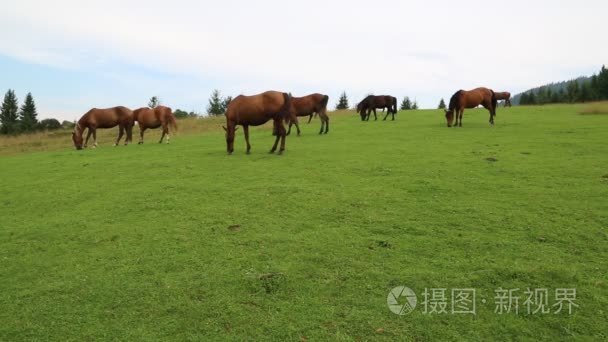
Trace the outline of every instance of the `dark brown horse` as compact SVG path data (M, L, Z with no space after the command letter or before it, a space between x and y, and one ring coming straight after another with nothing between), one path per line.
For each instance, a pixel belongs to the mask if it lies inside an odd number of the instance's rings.
M481 105L490 112L490 117L489 121L491 125L494 125L494 117L496 113L497 100L496 95L493 90L481 87L470 91L460 90L458 91L451 97L448 109L445 111L445 115L448 127L455 127L459 126L462 127L462 121L463 113L465 108L474 108ZM456 118L456 122L454 124L454 118Z
M233 99L229 104L225 114L227 123L227 127L223 127L226 132L227 151L230 155L234 150L234 142L237 125L242 125L247 146L247 153L250 153L251 146L249 142L249 126L259 126L273 119L273 133L276 137L275 143L269 153L275 153L280 138L281 140L279 155L284 151L285 147L286 130L282 122L293 122L297 120L296 116L292 109L291 98L290 94L274 91L268 91L257 95L251 96L240 95Z
M504 107L508 107L507 106L511 107L511 96L510 92L495 92L496 98L498 101L502 100L506 101L504 103Z
M309 116L308 124L312 119L314 113L318 114L321 121L321 128L318 134L328 133L329 127L329 118L327 114L327 105L329 98L327 95L316 93L301 97L292 97L292 111L294 111L296 116ZM299 136L301 132L298 124L297 117L295 122L290 122L287 134L288 136L290 134L292 125L295 124L297 129L297 133Z
M125 145L132 141L132 129L134 122L133 112L129 109L123 106L113 107L114 108L100 109L94 108L85 113L75 125L72 137L75 147L79 150L87 146L91 134L93 135L94 143L93 147L97 147L96 130L99 128L103 129L112 128L119 125L119 134L114 146L117 146L126 130L127 135ZM85 129L89 130L83 146L83 134Z
M372 111L373 111L376 121L377 119L376 109L387 109L387 113L383 120L387 119L388 115L392 114L392 120L395 120L395 115L397 112L397 100L395 97L386 95L380 96L369 95L357 105L357 113L359 113L362 121L369 121L370 116Z
M154 108L144 107L133 111L134 120L137 121L140 129L140 139L139 144L144 144L144 133L146 129L155 129L162 126L162 134L159 143L161 143L166 134L166 143L169 144L170 136L169 126L171 126L174 131L177 130L177 125L174 117L171 108L164 106L158 106Z

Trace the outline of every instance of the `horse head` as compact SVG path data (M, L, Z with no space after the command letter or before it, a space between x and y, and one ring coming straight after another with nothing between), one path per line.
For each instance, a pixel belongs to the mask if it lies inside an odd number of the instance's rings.
M225 134L227 146L227 150L228 154L232 154L234 150L235 131L239 128L235 126L237 125L230 125L229 123L228 128L224 126L221 127L225 130Z
M445 115L447 122L447 126L451 128L454 120L454 110L444 110L445 111Z
M74 145L77 150L81 150L83 147L83 133L80 124L75 121L74 124L74 130L72 133L72 138Z

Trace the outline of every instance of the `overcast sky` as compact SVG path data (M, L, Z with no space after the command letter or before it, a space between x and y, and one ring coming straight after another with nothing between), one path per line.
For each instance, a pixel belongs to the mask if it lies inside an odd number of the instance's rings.
M352 104L368 93L413 97L425 108L435 108L442 97L448 99L455 90L485 86L514 93L545 83L596 73L608 59L608 31L605 25L608 1L445 1L441 0L407 1L376 0L372 1L281 1L277 0L165 1L70 1L66 0L40 1L19 0L4 4L0 13L0 94L10 88L15 89L21 101L30 90L36 99L40 116L73 120L92 107L123 105L134 108L145 106L152 95L159 95L163 103L172 107L203 112L211 91L217 88L227 95L253 94L272 89L292 92L296 96L318 91L330 95L330 106L334 105L340 92L346 91Z

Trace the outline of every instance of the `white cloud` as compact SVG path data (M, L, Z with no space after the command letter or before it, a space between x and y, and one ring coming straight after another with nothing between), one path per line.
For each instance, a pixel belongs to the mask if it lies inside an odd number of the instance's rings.
M608 5L606 1L586 1L566 5L544 0L531 3L527 1L494 2L480 1L336 1L194 1L72 1L62 0L51 2L22 0L4 7L0 15L0 53L28 62L89 72L99 66L118 61L165 73L215 81L225 93L254 93L269 89L281 89L297 93L313 91L327 92L335 98L343 89L349 93L352 101L369 92L417 96L425 107L435 106L440 97L448 97L457 89L484 85L496 88L517 91L543 83L595 71L608 57L608 47L602 24ZM202 89L201 97L206 97L211 89Z

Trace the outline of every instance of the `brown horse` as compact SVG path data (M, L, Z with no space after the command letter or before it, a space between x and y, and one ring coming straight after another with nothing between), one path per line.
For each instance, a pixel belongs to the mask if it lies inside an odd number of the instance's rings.
M494 117L496 114L497 99L493 90L481 87L470 91L460 90L458 91L451 97L448 109L445 111L445 115L448 127L455 127L459 126L462 127L462 121L463 113L465 108L474 108L481 105L490 112L490 117L489 121L491 125L494 125ZM456 118L456 122L454 124L454 118Z
M321 120L321 127L319 134L328 133L329 125L329 118L327 114L327 105L329 98L327 95L316 93L301 97L292 97L292 111L295 111L295 116L309 116L308 124L312 119L314 113L318 114ZM290 134L292 125L295 124L299 136L301 132L297 118L295 122L290 122L287 134L288 136Z
M279 139L281 139L280 154L284 151L285 147L286 130L283 123L288 121L293 122L297 120L292 108L291 97L289 94L275 91L268 91L257 95L251 96L240 95L233 99L229 104L225 114L227 123L223 128L226 132L227 151L230 155L234 150L234 142L237 125L242 125L247 146L247 153L250 153L251 146L249 142L249 126L259 126L273 119L273 133L276 137L275 143L269 153L275 153Z
M511 107L511 96L510 92L495 92L496 98L498 100L504 100L504 107L508 107L507 106Z
M372 111L373 111L376 121L377 119L376 109L387 109L387 113L383 120L387 119L388 115L392 114L392 120L395 120L395 115L397 112L397 100L395 97L386 95L380 96L369 95L357 105L357 113L359 113L362 121L369 121L370 116Z
M123 106L113 107L114 108L100 109L94 108L85 113L75 125L72 137L75 147L79 150L83 148L83 131L88 128L88 132L84 145L86 149L91 134L93 135L94 143L93 147L97 147L96 130L100 128L104 129L119 126L119 134L114 146L118 145L125 131L127 134L125 145L132 141L132 129L134 122L133 112L129 109Z
M170 138L169 126L171 126L174 131L177 130L177 125L174 117L171 108L164 106L158 106L154 108L144 107L133 111L134 120L137 121L140 129L140 139L139 144L144 144L144 133L146 129L155 129L162 126L162 134L159 142L161 144L166 134L166 143L169 144Z

